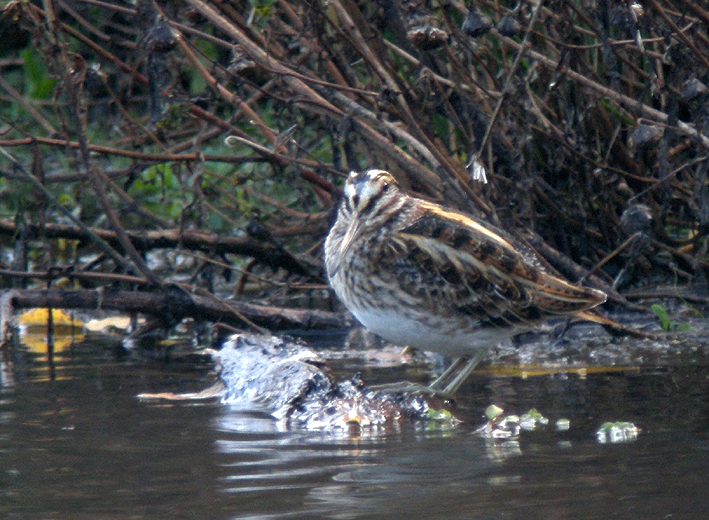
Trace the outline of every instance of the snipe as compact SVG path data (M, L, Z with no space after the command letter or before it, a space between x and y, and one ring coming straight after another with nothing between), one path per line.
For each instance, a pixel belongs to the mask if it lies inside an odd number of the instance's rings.
M325 242L325 261L330 284L343 303L366 328L393 343L415 347L460 358L429 388L450 395L456 391L483 357L486 349L515 334L525 330L553 315L573 315L597 306L606 300L605 293L591 288L576 286L548 272L530 249L516 242L511 236L489 224L460 212L410 196L403 191L390 173L380 170L351 173L344 187L344 195L336 221Z

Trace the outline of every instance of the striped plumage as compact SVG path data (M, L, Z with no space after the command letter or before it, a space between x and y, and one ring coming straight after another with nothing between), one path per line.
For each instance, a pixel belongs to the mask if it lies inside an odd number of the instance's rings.
M607 295L597 290L573 285L547 272L530 249L516 242L506 233L470 216L408 195L402 191L391 174L380 169L360 173L352 173L347 180L337 220L325 242L326 267L331 286L345 305L365 327L391 342L457 356L471 355L471 351L488 347L553 315L578 313L604 302Z

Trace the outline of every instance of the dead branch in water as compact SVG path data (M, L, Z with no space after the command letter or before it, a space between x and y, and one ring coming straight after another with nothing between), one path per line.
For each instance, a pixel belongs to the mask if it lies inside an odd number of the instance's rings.
M39 290L14 290L3 292L2 297L10 309L39 307L61 309L108 310L145 314L157 318L167 325L173 325L188 317L193 318L198 321L209 321L229 324L236 327L249 329L249 323L245 323L244 318L257 325L274 331L332 329L345 328L352 325L352 320L344 314L316 310L288 309L257 305L242 301L233 301L216 300L208 295L191 294L182 287L173 286L167 290L159 292L98 290L63 290L59 289Z

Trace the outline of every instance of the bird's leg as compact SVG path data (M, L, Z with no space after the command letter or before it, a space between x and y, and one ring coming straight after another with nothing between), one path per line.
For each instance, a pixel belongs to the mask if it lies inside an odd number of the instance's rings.
M431 395L435 395L444 399L451 399L454 394L470 375L485 356L485 349L477 349L471 357L459 357L434 382L427 386L406 381L372 386L372 389L396 392L418 392Z
M462 366L468 361L468 357L457 357L448 367L437 379L428 386L428 388L437 390L438 391L442 391L446 386L446 381L451 378L454 373Z
M451 396L454 394L470 375L485 356L485 349L476 349L471 357L463 357L457 358L449 368L445 370L443 374L436 379L429 387L434 393Z

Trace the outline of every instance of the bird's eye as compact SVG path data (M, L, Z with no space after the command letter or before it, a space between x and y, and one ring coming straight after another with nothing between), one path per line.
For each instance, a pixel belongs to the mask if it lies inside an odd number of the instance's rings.
M384 183L382 186L382 192L387 192L390 186L388 183Z

